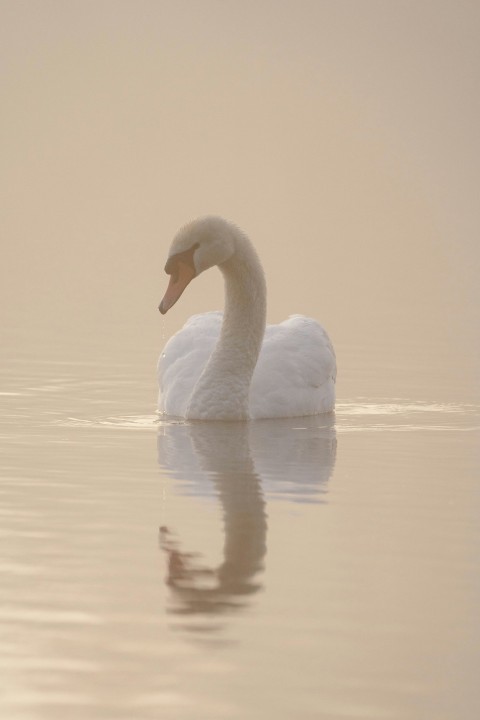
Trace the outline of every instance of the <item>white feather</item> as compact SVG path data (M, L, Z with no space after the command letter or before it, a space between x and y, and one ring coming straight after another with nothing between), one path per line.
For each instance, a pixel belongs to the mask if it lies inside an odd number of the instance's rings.
M332 344L325 330L316 320L299 315L293 315L279 325L266 325L256 314L265 312L263 271L249 240L235 228L235 251L229 261L219 266L226 278L227 314L215 311L193 316L167 343L159 359L158 372L160 389L159 411L167 415L197 419L253 419L312 415L332 411L335 404L336 359ZM194 222L191 227L192 243L199 238ZM226 225L231 233L233 226L219 219L214 220ZM182 248L186 243L183 230Z

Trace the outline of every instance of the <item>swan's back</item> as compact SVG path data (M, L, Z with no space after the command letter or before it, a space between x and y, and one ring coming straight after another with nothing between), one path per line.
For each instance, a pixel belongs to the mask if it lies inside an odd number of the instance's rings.
M296 314L278 325L267 325L261 351L254 373L250 389L249 414L253 419L312 415L333 410L335 402L336 361L334 351L328 335L320 324L314 320ZM160 358L158 368L160 389L159 410L169 415L184 417L194 388L212 352L220 333L223 316L222 312L211 312L191 317L180 331L168 341Z

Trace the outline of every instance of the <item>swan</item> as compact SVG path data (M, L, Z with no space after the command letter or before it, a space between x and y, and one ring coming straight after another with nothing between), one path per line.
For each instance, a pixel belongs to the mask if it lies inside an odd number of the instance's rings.
M225 288L225 311L195 315L166 343L158 362L159 396L159 413L194 420L241 420L315 415L332 411L335 404L336 359L332 344L325 330L316 320L295 314L278 325L266 325L266 285L263 269L251 241L238 227L220 217L210 216L194 220L179 230L172 242L164 270L170 277L168 288L158 308L163 315L176 303L191 280L216 264L224 276Z

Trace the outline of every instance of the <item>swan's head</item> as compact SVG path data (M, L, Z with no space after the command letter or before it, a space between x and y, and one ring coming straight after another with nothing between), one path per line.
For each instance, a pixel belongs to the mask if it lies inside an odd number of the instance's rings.
M224 263L232 256L235 250L235 244L234 240L235 228L229 223L221 218L213 217L207 217L193 221L181 229L173 240L165 267L165 271L171 278L166 292L159 306L160 313L164 314L174 305L192 279L208 268Z

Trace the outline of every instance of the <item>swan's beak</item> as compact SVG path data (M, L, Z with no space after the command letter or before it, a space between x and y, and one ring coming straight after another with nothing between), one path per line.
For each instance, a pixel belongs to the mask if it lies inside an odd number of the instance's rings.
M159 312L163 315L174 305L190 282L195 276L195 268L180 261L178 261L176 265L176 272L171 275L167 290L159 306Z

